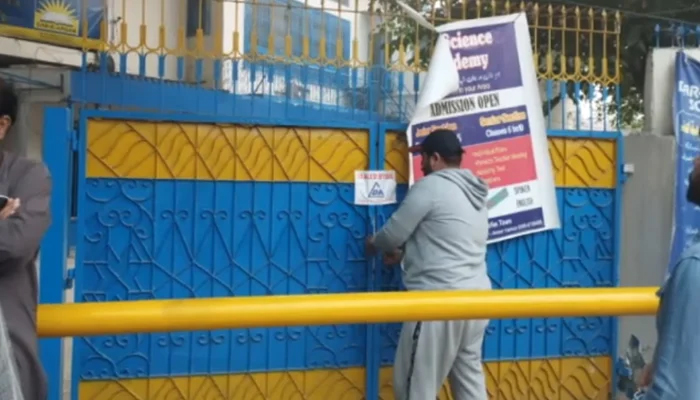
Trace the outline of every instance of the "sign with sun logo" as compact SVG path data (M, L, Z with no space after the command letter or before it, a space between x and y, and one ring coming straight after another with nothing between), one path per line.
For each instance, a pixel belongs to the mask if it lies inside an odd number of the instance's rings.
M79 33L79 19L77 11L72 5L63 0L43 0L39 2L34 15L34 24L35 28L54 32L77 36Z
M69 47L79 47L86 46L100 48L100 27L105 14L105 0L0 0L0 35L5 36L42 42ZM83 35L87 36L87 42L83 41Z

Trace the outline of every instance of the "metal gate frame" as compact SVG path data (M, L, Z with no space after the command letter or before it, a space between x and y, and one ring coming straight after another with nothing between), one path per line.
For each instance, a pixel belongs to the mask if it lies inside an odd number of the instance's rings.
M53 222L42 243L41 262L45 267L40 274L40 303L62 303L68 300L66 293L75 279L76 300L80 297L81 283L81 269L72 270L66 263L69 250L68 236L72 190L72 167L74 150L80 155L80 173L78 177L79 198L85 184L85 131L87 118L129 118L150 116L149 121L157 114L160 119L203 123L212 122L244 124L279 125L310 127L318 126L368 130L370 136L369 149L369 169L380 170L384 168L385 154L385 136L387 132L404 132L407 125L402 123L352 122L330 124L310 121L303 119L282 121L266 119L246 119L226 117L202 117L194 115L184 115L121 112L117 111L82 111L78 130L74 129L74 112L71 108L47 107L45 111L44 128L44 160L53 175L53 193L52 206ZM615 141L617 150L615 200L613 286L619 286L620 233L622 198L622 191L626 176L623 170L624 160L623 136L620 132L564 131L550 131L549 136L556 137L603 139ZM365 361L366 389L366 399L378 399L380 389L379 374L383 364L381 357L381 325L368 325L367 330L367 344ZM50 381L49 400L57 400L63 397L63 363L64 357L61 339L41 339L41 356ZM368 260L367 291L380 291L382 285L381 262L377 259ZM72 398L77 400L80 370L74 348L71 386ZM613 363L612 386L616 383L616 370L613 366L617 356L617 323L613 320L611 359ZM368 212L369 226L379 228L382 208L371 206ZM80 265L81 257L78 249L75 265ZM79 227L78 234L83 231Z
M384 131L389 130L405 130L406 124L382 124L374 122L351 122L332 123L306 120L295 120L273 121L269 119L249 119L192 115L175 115L167 113L152 113L99 110L82 110L78 118L78 130L70 129L68 133L70 148L77 150L78 158L77 197L77 238L84 237L85 230L82 216L81 198L85 195L86 179L86 155L87 122L91 119L111 119L184 122L195 123L222 123L226 124L280 126L311 128L316 127L366 130L369 136L368 169L373 170L382 169L384 161ZM378 325L367 325L366 337L367 345L365 351L366 398L375 399L379 398L380 344ZM71 398L78 399L78 392L81 374L80 367L80 345L76 342L73 347L71 375ZM72 270L66 269L64 281L69 286L74 286L75 302L80 302L83 290L83 269L79 267ZM381 262L375 258L367 261L368 274L367 291L378 291L379 285ZM378 211L378 207L368 206L368 227L376 227ZM80 245L80 240L76 240L75 263L77 267L83 264L83 252ZM46 124L56 124L56 111L47 111ZM63 118L72 121L71 109L60 109ZM61 160L57 158L51 165L53 172L55 164L68 162L68 166L74 160ZM60 191L70 194L69 185ZM50 376L57 376L55 370L51 369ZM58 391L52 383L52 394Z
M41 304L59 304L73 301L68 294L71 270L68 266L70 213L73 181L72 177L73 151L75 146L72 113L70 109L59 107L46 107L44 112L43 147L44 161L52 176L52 191L51 206L52 222L41 244L41 251L39 257L39 300ZM64 392L64 362L65 358L63 344L71 339L52 338L39 340L41 360L46 372L49 383L48 400L61 400Z

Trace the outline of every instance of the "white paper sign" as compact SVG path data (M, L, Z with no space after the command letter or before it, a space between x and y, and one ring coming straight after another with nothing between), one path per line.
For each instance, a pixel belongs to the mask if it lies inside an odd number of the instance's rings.
M355 184L354 201L355 205L384 205L396 203L396 175L394 170L387 170L385 171L355 171Z

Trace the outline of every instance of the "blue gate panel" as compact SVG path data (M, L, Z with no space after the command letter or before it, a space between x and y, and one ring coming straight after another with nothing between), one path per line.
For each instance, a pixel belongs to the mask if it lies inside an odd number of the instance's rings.
M181 332L157 334L141 334L86 338L81 338L75 342L80 348L79 364L81 369L80 380L128 379L132 378L264 372L321 369L332 369L365 366L366 326L333 326L209 331Z
M495 244L489 247L487 262L494 288L511 289L582 287L604 287L613 286L614 269L613 244L613 230L615 218L615 189L604 189L557 188L557 199L563 229L526 236ZM605 317L587 317L583 318L550 318L493 320L488 328L484 349L484 356L487 361L556 357L609 355L613 348L614 319ZM380 327L382 364L388 365L392 363L400 329L399 324L385 324ZM383 268L381 290L396 290L400 288L400 270ZM380 212L380 224L390 216L397 206L384 206ZM408 187L402 184L398 193L403 198Z
M353 184L114 179L86 179L84 201L80 206L84 224L79 244L83 253L81 301L114 301L152 299L351 292L368 290L367 264L364 258L364 239L367 233L368 209L353 206ZM366 353L366 326L338 326L231 330L184 333L141 334L78 339L77 344L82 379L97 379L145 377L364 366Z

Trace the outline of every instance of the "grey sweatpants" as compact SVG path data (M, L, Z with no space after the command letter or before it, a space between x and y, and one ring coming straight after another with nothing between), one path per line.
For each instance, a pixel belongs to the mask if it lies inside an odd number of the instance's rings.
M466 320L456 321L405 322L402 328L394 365L394 394L396 400L432 400L436 399L443 384L448 378L454 400L487 400L486 384L482 364L482 345L488 320Z

